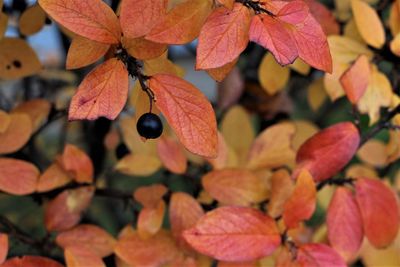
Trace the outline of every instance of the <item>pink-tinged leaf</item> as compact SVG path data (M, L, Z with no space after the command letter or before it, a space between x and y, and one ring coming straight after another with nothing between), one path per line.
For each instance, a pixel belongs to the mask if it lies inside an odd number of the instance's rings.
M357 104L357 103L367 90L368 85L370 81L371 74L371 70L368 57L364 55L360 55L357 59L353 65L340 77L340 82L344 89L348 99L353 105Z
M119 20L113 11L104 1L98 0L88 0L84 1L78 0L39 0L40 6L56 21L71 31L79 35L95 41L111 44L116 44L120 41L121 31Z
M167 8L168 0L125 0L121 2L121 9L120 20L123 33L125 37L130 38L136 38L141 37L147 34L157 23L161 19L165 16Z
M398 233L400 221L399 206L394 192L381 181L374 179L362 178L357 180L356 185L356 199L361 212L365 234L372 245L377 248L382 248L386 247L392 243Z
M82 150L74 145L67 144L64 149L63 153L59 161L65 171L69 172L75 181L79 183L93 183L94 169L93 164L91 160L87 154Z
M4 262L7 256L9 248L9 239L7 234L1 233L0 234L0 265Z
M25 161L8 158L0 158L0 190L14 195L27 195L33 193L36 189L36 187L40 173L36 166L30 163Z
M169 124L174 130L178 138L187 149L193 153L206 157L216 157L218 145L216 119L211 105L205 96L194 86L179 77L167 74L158 74L151 77L149 86L155 95L157 108L163 113Z
M272 53L279 64L284 65L293 63L298 56L297 48L296 43L294 39L287 28L286 29L285 23L278 19L265 14L260 14L252 18L250 29L250 40L261 45Z
M321 26L323 30L326 35L339 35L340 33L340 29L339 24L336 20L335 17L331 11L323 4L316 0L305 0L305 1L309 7L311 13Z
M84 120L82 119L94 120L100 117L105 117L113 121L119 114L125 105L128 95L128 88L129 84L128 77L128 72L123 62L115 58L113 58L97 67L87 75L80 85L77 92L72 99L69 111L69 120Z
M187 167L187 159L182 147L178 142L171 138L167 137L163 137L159 139L157 145L157 149L158 155L161 161L166 168L173 173L180 174L185 174Z
M216 8L207 19L205 24L203 27L199 36L199 43L197 49L196 69L211 69L221 67L235 60L247 46L249 39L248 34L251 18L249 9L243 5L236 2L232 11L224 7Z
M296 43L299 57L312 66L318 69L331 73L332 71L332 60L327 39L320 25L311 14L309 9L306 3L302 1L291 1L281 9L277 15L279 19L288 24L286 26L290 31Z
M48 258L37 256L23 256L21 257L16 257L9 259L2 264L1 267L53 267L63 267L63 265L62 265L56 261L53 260Z
M281 244L281 240L278 228L274 220L256 209L243 207L223 207L214 210L208 213L198 221L195 227L185 231L183 235L186 241L196 250L201 253L223 261L244 262L262 258L269 255Z
M306 244L299 248L297 257L297 261L301 266L314 267L324 266L345 267L347 266L345 262L341 257L335 250L328 246L324 244Z
M363 231L361 214L352 191L350 189L343 187L338 187L335 192L328 208L326 221L327 223L329 241L332 247L347 261L353 260L361 246L363 238Z
M352 158L358 149L360 142L360 136L358 130L353 123L346 122L336 124L325 129L314 135L303 144L298 151L296 160L298 165L294 172L294 177L304 168L308 170L316 182L325 180L331 177L341 170Z
M310 219L314 212L316 207L316 189L314 181L312 176L307 171L303 170L297 178L296 184L292 193L292 194L285 203L284 208L283 219L287 228L294 228L298 227L299 223L305 220Z

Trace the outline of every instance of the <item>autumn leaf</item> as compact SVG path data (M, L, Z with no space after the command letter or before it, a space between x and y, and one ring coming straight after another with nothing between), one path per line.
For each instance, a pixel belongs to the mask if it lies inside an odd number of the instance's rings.
M8 235L4 233L0 233L0 264L4 264L3 263L6 259L8 254L9 246L9 240Z
M83 119L94 120L100 117L105 117L113 121L119 114L123 108L127 100L128 94L128 73L124 64L119 60L115 58L112 58L94 69L87 75L80 85L77 92L72 99L69 111L69 120L81 120Z
M149 33L159 21L161 19L165 16L167 8L168 0L155 0L151 1L143 0L125 0L121 2L120 11L121 9L120 19L122 30L125 37L130 38L136 38L141 37Z
M224 6L229 9L233 9L235 1L233 0L217 0L218 3Z
M297 178L295 186L293 191L291 195L287 200L284 205L283 219L285 224L288 228L296 228L300 222L305 220L310 219L314 212L316 207L316 189L315 184L312 177L308 171L302 171Z
M328 246L324 244L307 244L299 247L297 258L297 262L302 266L325 266L346 267L347 265L341 257L335 250Z
M267 93L273 95L282 90L285 86L289 80L290 76L290 69L286 67L283 67L277 63L271 53L267 53L262 60L258 70L258 77L263 88Z
M94 171L93 163L87 154L79 148L73 145L67 144L64 149L63 153L59 160L60 165L70 174L76 182L81 183L90 183L93 181Z
M360 208L364 231L366 236L373 246L377 248L382 248L386 247L392 243L398 233L400 222L400 218L398 202L393 191L389 188L380 180L364 178L359 178L356 183L356 198L359 208Z
M269 255L280 245L281 241L280 235L275 221L261 212L255 209L244 207L223 207L213 210L202 217L194 227L184 232L183 235L185 239L193 248L201 253L212 257L216 259L226 261L243 262L258 259ZM226 225L222 229L220 225Z
M307 0L305 1L309 7L311 13L321 26L323 30L326 35L331 35L338 34L340 33L340 29L339 24L336 20L336 19L333 13L322 3L316 0Z
M338 187L335 192L328 209L327 216L328 237L331 245L346 261L351 261L356 257L357 253L361 246L363 239L363 231L361 213L351 190L343 187Z
M36 189L36 185L40 174L38 168L29 162L15 159L7 158L0 158L0 190L10 194L17 195L25 195L32 194Z
M115 166L115 170L127 175L138 176L149 176L153 174L161 168L162 164L158 157L152 155L142 154L128 154L120 160L118 162Z
M331 177L341 170L352 158L357 151L360 141L360 136L357 128L351 122L343 122L331 126L319 132L306 141L300 148L296 156L297 166L294 172L294 177L303 169L307 169L313 177L315 181L322 181Z
M45 192L53 190L57 188L59 188L67 184L72 181L72 179L66 170L65 170L61 167L59 163L55 162L49 166L40 176L37 184L36 191L39 192Z
M1 266L4 267L36 267L40 266L47 267L62 267L64 266L52 259L39 256L23 256L21 257L15 257L11 258L4 262Z
M21 15L19 19L19 31L20 31L22 35L27 36L34 34L38 32L42 29L45 24L46 19L46 15L42 8L37 4L36 4L32 6L31 6L24 11Z
M90 0L86 1L74 0L38 0L40 6L56 21L71 31L79 35L95 41L110 44L116 44L120 41L121 31L119 20L111 8L104 2L100 0Z
M265 180L249 171L240 169L224 169L210 172L202 177L202 184L204 189L215 199L223 204L232 205L250 206L263 201L268 197L268 190L267 183Z
M247 46L249 39L248 33L250 25L250 12L248 8L236 2L232 11L224 7L219 7L215 9L207 19L199 35L199 43L197 49L196 69L211 69L223 66L228 63L234 61L244 50Z
M48 119L51 109L51 103L47 100L39 98L35 98L37 99L34 99L23 102L16 107L12 110L12 113L23 113L29 116L31 120L32 124L32 132L36 132Z
M169 124L174 130L178 138L187 149L193 153L206 157L215 157L217 153L217 131L215 115L211 105L203 94L191 84L180 78L172 75L164 74L158 74L151 77L149 82L149 86L155 95L157 108L163 113Z
M161 161L167 169L173 173L180 174L185 174L187 167L187 159L181 146L178 142L173 139L169 137L161 137L158 142L157 147L159 157Z
M294 184L288 171L284 169L281 169L275 172L274 172L271 178L271 195L269 200L267 209L270 216L274 218L277 218L283 214L284 208L285 203L290 196L291 196L294 189Z
M228 76L233 72L234 77L236 76L239 80L239 82L242 78L241 75L236 66L239 58L236 58L236 59L229 63L228 63L221 67L206 70L209 75L217 82L221 82L220 87L224 87L222 83L228 83L227 80L229 81ZM236 86L232 89L229 90L242 92L243 86L244 86L242 81L238 83L235 83ZM225 102L230 102L229 99L223 99L219 96L219 101L222 100L227 101ZM238 88L238 90L234 89ZM223 90L218 90L221 91Z
M143 239L147 239L152 236L156 234L161 228L163 222L166 205L164 201L160 199L156 207L150 207L152 208L145 207L141 210L138 217L137 228L139 236Z
M163 55L167 50L167 45L154 42L147 40L142 37L142 38L129 39L124 37L122 40L122 43L124 47L130 55L137 59L144 60L148 60L157 58Z
M137 201L146 208L153 208L157 207L158 203L167 192L168 190L164 185L160 184L152 184L154 185L147 186L143 186L136 189L133 195L136 201Z
M106 267L100 256L96 255L92 250L85 247L80 244L75 244L75 245L67 247L64 251L65 260L68 267L78 267L82 266L101 267Z
M4 126L6 126L3 131L0 131L0 154L7 154L12 153L17 151L27 144L31 136L33 129L32 123L29 116L23 113L7 114L3 117L7 117Z

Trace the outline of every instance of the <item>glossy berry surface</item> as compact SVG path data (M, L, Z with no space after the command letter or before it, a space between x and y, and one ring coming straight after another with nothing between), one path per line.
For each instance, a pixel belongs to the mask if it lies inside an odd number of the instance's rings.
M140 136L141 136L147 139L154 139L160 137L163 131L163 126L160 118L156 114L150 113L144 113L139 119L137 123L137 130Z

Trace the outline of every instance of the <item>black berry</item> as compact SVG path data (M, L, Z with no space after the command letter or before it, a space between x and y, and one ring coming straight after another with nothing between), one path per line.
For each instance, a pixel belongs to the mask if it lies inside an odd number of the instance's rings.
M162 135L163 130L163 126L160 118L156 114L150 113L144 113L139 119L137 123L137 130L140 136L141 136L147 139L155 139Z

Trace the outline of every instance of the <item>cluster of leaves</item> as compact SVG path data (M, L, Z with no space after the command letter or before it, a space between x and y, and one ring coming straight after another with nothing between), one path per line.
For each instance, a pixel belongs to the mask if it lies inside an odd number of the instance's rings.
M39 239L23 230L10 219L0 214L0 261L5 266L61 266L61 262L69 266L105 266L103 258L120 266L211 266L216 259L219 266L345 266L360 259L367 265L399 264L399 242L400 210L397 192L400 188L400 172L393 176L400 159L400 99L397 91L400 48L400 1L373 6L375 1L335 0L335 13L315 0L282 1L278 0L130 0L114 1L116 12L102 0L40 0L19 15L19 38L3 37L9 21L6 13L0 13L0 79L24 79L27 93L0 112L0 155L0 189L5 195L30 196L40 204L45 235ZM76 81L66 72L43 70L37 55L23 37L39 32L46 23L47 14L72 39L66 62L66 69L79 69L100 61L82 80L77 90L72 86ZM184 70L168 58L168 45L184 45L197 39L196 69L205 71L220 84L221 117L217 120L214 109L202 92L184 78ZM58 136L61 149L52 151L46 147L46 129L68 113L68 120L115 120L101 133L90 131L84 145ZM118 238L84 217L99 196L123 202L131 216L128 224L118 228ZM314 121L276 118L290 82L307 81L307 103L320 117ZM158 140L142 140L135 127L139 117L149 112L165 117L165 131ZM122 190L110 186L121 176L162 176L161 181ZM346 122L320 123L328 116L323 110L328 97L350 114ZM14 257L10 239L28 245L36 252L33 256ZM30 99L29 91L32 74L44 86L48 87L42 97ZM245 83L237 65L250 65L256 63L255 74L246 78L246 93L242 92ZM269 50L260 60L251 58L246 49L252 46ZM78 132L93 124L65 121L63 126ZM172 181L180 178L191 184L188 190L175 189ZM104 159L98 160L99 147L105 148L110 170L104 167ZM265 120L269 125L256 132L254 119ZM245 104L246 94L253 96L249 113L239 102ZM263 108L273 102L272 119L268 120ZM58 89L56 94L47 93L52 86ZM90 145L95 134L101 141ZM388 24L382 22L389 12ZM130 91L130 77L135 83ZM89 154L82 148L90 146Z

